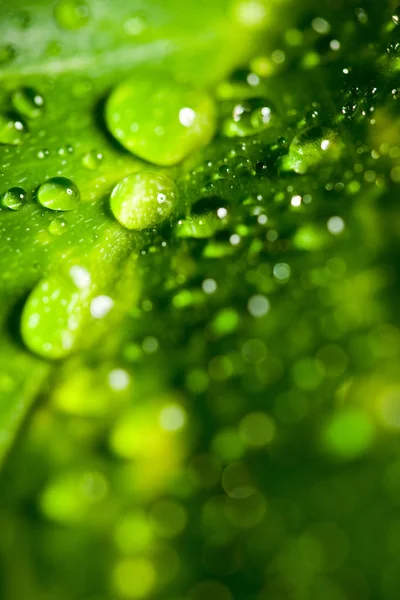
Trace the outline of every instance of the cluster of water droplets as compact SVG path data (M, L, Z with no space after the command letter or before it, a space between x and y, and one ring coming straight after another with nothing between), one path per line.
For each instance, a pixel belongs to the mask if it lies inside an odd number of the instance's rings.
M256 73L248 69L239 69L233 73L229 79L221 83L216 90L221 102L221 111L224 116L222 124L222 133L228 137L245 137L257 134L269 128L276 128L279 122L277 110L267 95L268 86L265 80Z

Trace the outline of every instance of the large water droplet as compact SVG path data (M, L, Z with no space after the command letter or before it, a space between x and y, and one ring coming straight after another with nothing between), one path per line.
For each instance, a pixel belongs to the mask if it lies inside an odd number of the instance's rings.
M175 82L158 72L129 79L115 88L108 100L106 108L106 121L111 132L122 145L136 155L155 164L167 166L178 163L197 148L208 143L215 132L216 109L212 100L206 93Z
M142 230L153 226L163 221L170 215L177 198L177 190L173 181L164 175L149 171L130 175L117 184L112 192L110 200L111 210L118 221L125 227L132 230Z
M231 137L237 136L244 137L249 135L253 135L271 127L276 120L276 112L270 101L263 98L249 98L249 99L236 103L233 108L230 117L225 120L223 124L223 132L226 136Z
M27 133L27 129L25 123L16 115L11 113L9 114L0 114L0 144L17 145L22 143Z
M12 102L14 109L26 117L32 119L38 118L43 113L44 105L44 100L40 93L33 88L27 87L23 87L14 91L12 95Z
M20 211L26 203L28 199L28 194L23 188L19 187L13 187L6 191L1 197L1 202L2 206L6 207L14 211Z
M43 206L51 210L58 211L69 211L74 209L79 205L80 194L79 190L75 184L69 179L62 177L54 177L43 183L38 189L36 194L38 202Z
M25 304L22 315L21 324L21 333L25 344L32 352L49 359L57 359L65 357L76 348L81 334L83 322L89 312L91 284L90 273L82 266L74 266L66 273L55 274L41 280L32 291Z
M90 17L90 13L89 6L82 0L60 0L54 10L55 17L58 24L61 27L68 30L76 30L86 25Z
M336 131L319 127L313 127L303 131L292 140L289 149L289 153L282 158L281 165L282 170L287 171L292 170L299 174L304 174L313 170L326 161L334 161L339 158L342 150L342 142Z

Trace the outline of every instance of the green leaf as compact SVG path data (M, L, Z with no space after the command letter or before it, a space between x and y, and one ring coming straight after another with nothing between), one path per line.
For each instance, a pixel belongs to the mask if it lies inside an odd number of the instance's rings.
M77 339L66 344L74 348L89 346L103 328L90 316L90 301L114 289L124 262L133 253L138 253L150 236L146 233L130 233L114 219L108 208L108 197L114 185L124 177L143 168L143 164L123 149L111 138L104 124L104 101L111 89L127 75L138 78L152 69L204 89L211 85L246 57L253 43L251 30L243 29L233 14L227 19L229 1L192 3L183 11L181 1L126 2L119 0L111 4L105 0L93 0L86 8L68 0L54 5L44 0L25 2L20 6L14 0L2 2L0 83L0 148L0 195L18 186L28 193L29 200L22 210L14 211L6 207L0 208L0 290L2 301L0 312L0 460L4 455L39 389L54 367L25 349L19 333L20 314L27 295L36 288L25 309L22 333L30 348L46 358L63 357L55 326L66 319L52 304L48 319L36 337L30 337L28 322L40 304L47 282L51 290L67 295L79 314ZM68 178L80 189L80 205L61 217L37 203L36 190L46 180L60 176ZM77 299L65 279L73 268L86 268L91 275L90 293ZM52 345L52 352L43 351L45 342Z

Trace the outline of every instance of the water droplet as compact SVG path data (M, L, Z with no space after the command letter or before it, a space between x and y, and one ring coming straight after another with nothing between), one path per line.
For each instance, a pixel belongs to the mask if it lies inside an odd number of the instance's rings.
M276 118L276 112L269 101L264 98L257 97L245 100L235 104L230 117L223 122L223 134L229 137L253 135L270 127L274 122Z
M1 198L1 202L2 206L6 207L14 211L20 211L26 203L28 199L28 194L23 188L19 187L13 187L8 190L3 194Z
M75 209L78 205L80 197L79 189L77 187L71 180L63 177L54 177L41 184L37 191L37 201L43 206L51 210L60 211L69 211Z
M49 156L50 153L48 149L43 149L39 151L38 150L37 156L39 159L43 159Z
M342 150L342 144L338 135L335 131L322 128L323 127L314 127L306 129L293 139L289 148L289 153L282 158L281 165L282 170L287 171L292 170L299 174L304 174L316 168L325 161L329 160L333 161L338 159Z
M77 266L71 268L68 273L57 273L41 280L32 291L25 304L21 320L21 334L24 342L31 351L47 359L57 359L65 357L75 349L79 341L84 321L89 311L90 297L90 275L83 267Z
M38 118L43 113L44 105L44 100L41 94L33 88L27 87L22 87L12 92L12 102L14 109L27 118L34 119Z
M115 88L108 100L106 108L106 119L109 130L120 143L134 154L157 165L169 166L180 162L195 149L208 143L215 132L216 109L212 100L206 93L175 82L161 74L154 73L127 80Z
M242 68L234 71L229 78L218 85L217 90L217 95L221 100L236 99L244 100L248 98L260 96L260 92L265 93L265 81L256 73L248 69Z
M395 56L395 57L400 55L400 42L394 40L390 42L387 47L387 51L391 56Z
M50 234L57 236L61 235L67 229L68 225L67 221L62 217L56 217L50 222L49 227L48 229Z
M92 150L89 152L83 157L82 162L85 167L89 169L94 170L98 168L101 164L103 160L103 155L99 152L95 150Z
M153 226L165 220L170 214L176 201L177 191L174 182L166 176L150 171L146 171L130 175L117 184L113 190L110 198L111 210L118 221L125 227L132 230L142 230Z
M5 46L0 46L0 65L6 65L13 60L16 54L16 51L14 47L10 45L3 45Z
M221 223L221 220L215 212L211 211L198 215L191 216L186 219L178 221L175 231L178 238L187 238L206 239L212 237L218 231L224 228L224 224Z
M71 30L75 30L84 26L88 23L90 16L89 6L83 0L61 0L56 6L54 10L55 17L58 25L64 29Z
M25 124L19 116L11 113L7 114L0 114L0 144L18 145L22 143L24 139L27 134L27 129Z
M357 102L353 101L349 101L343 105L341 111L344 116L348 118L352 118L356 113L358 109L358 105Z
M392 20L393 22L397 27L400 23L400 6L399 6L393 11L392 16Z

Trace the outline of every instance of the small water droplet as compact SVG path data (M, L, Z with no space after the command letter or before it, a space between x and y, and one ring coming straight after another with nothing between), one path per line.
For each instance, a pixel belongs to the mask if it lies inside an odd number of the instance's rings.
M71 180L63 177L54 177L41 184L36 193L38 202L47 209L58 211L69 211L75 209L78 205L80 197L79 189L77 187Z
M66 220L62 217L56 217L50 222L48 230L53 235L58 236L62 234L67 230L68 224Z
M82 162L85 167L89 169L94 170L98 168L101 164L103 160L103 154L95 150L92 150L86 154L82 159Z
M54 10L55 17L58 24L61 28L69 30L75 30L84 26L88 23L90 16L89 6L82 0L61 0L56 6Z
M22 87L13 91L11 99L14 109L26 117L32 119L36 119L43 113L44 107L44 101L43 97L36 89L29 87Z
M276 118L276 112L269 101L264 98L257 97L248 99L237 103L233 106L231 116L224 121L223 126L223 132L225 136L232 137L238 136L243 137L260 132L270 127L274 122Z
M265 93L265 79L256 73L246 68L241 68L234 71L227 80L225 80L218 85L217 90L217 96L222 100L234 99L243 100L248 98L260 96L260 94Z
M7 114L0 114L0 144L14 145L18 145L22 143L24 139L28 132L27 128L25 124L21 118L18 115L11 113Z
M343 105L341 111L344 116L348 118L352 118L356 113L358 109L358 105L357 103L353 101L349 101Z
M43 159L49 156L50 153L48 149L43 149L39 151L38 150L37 156L39 159Z
M149 171L138 173L130 175L117 184L112 192L110 200L111 209L116 219L125 227L132 230L142 230L153 226L163 221L170 215L177 198L177 190L173 181L164 175Z
M395 57L400 55L400 42L394 40L390 42L387 47L387 51L391 56L395 56Z
M392 16L392 20L393 22L397 27L400 23L400 6L399 6L393 11Z
M213 101L206 93L175 82L157 72L139 78L129 79L117 86L111 94L106 105L106 122L111 133L122 145L136 155L157 165L168 166L178 163L200 146L206 145L214 134L215 128L216 111Z
M18 211L21 210L28 200L28 194L23 188L19 187L12 187L4 193L1 197L1 202L2 206L6 207L14 211Z

